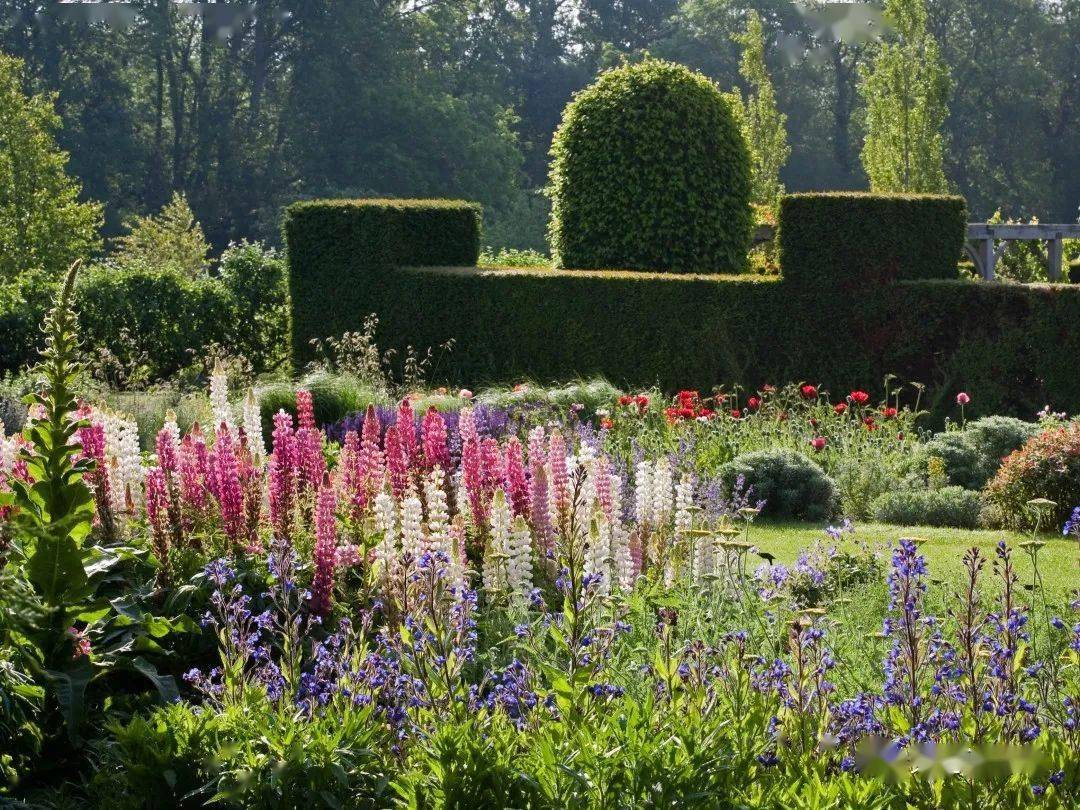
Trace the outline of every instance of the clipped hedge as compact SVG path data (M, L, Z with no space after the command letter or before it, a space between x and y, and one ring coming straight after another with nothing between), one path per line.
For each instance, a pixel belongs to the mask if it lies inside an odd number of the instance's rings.
M443 266L474 265L479 257L481 211L477 204L454 200L317 200L294 203L285 210L284 233L289 263L289 288L292 309L291 344L295 361L311 358L310 340L342 335L356 328L370 310L362 309L369 294L388 279L392 268L399 266Z
M962 197L935 195L889 195L849 192L795 194L783 197L780 208L779 254L785 280L793 285L821 287L833 291L851 291L905 280L956 279L966 236L967 218L966 204Z
M603 72L594 83L577 94L567 106L552 145L550 238L554 262L560 268L622 268L680 272L736 272L746 267L751 234L750 160L746 144L727 100L710 79L683 66L651 58Z

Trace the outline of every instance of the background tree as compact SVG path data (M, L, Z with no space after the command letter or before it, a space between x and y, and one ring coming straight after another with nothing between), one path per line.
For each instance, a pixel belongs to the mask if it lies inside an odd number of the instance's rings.
M942 128L946 118L949 78L937 45L927 29L927 12L924 0L886 0L886 15L895 28L895 35L877 45L872 60L864 69L860 91L866 106L866 135L861 157L872 190L880 192L945 192L948 186L944 171L944 143Z
M155 216L135 217L126 224L128 233L116 239L116 250L110 259L119 269L136 268L175 273L192 279L206 274L208 266L208 257L211 247L184 196L177 191L172 198Z
M779 111L773 86L765 61L765 39L760 15L755 11L749 11L745 32L735 37L743 48L739 71L750 88L738 105L738 115L751 157L751 201L774 209L784 188L780 180L780 172L790 156L791 150L787 143L786 116Z
M0 282L10 282L26 271L41 270L50 278L58 278L75 259L84 258L99 247L98 229L101 223L101 205L79 201L80 185L66 174L68 155L59 148L53 135L61 122L54 109L54 97L50 95L26 95L22 88L22 61L0 54Z

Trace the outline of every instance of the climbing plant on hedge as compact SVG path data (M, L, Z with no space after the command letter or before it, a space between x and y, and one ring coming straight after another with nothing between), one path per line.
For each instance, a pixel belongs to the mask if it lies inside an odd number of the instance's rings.
M549 233L553 257L560 268L618 268L681 272L731 272L744 268L751 235L750 166L747 147L727 101L710 79L675 63L651 59L605 72L569 103L553 142L549 193L553 202Z

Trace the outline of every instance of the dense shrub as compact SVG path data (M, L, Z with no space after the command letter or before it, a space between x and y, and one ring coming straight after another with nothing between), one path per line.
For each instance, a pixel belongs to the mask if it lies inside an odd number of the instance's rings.
M624 268L682 272L734 272L746 267L751 228L749 155L727 99L709 79L682 66L652 59L604 72L594 84L577 94L567 107L552 146L553 159L549 190L552 200L551 249L557 266L579 268Z
M980 490L997 470L1005 457L1020 447L1039 430L1036 424L1010 417L992 416L971 421L961 430L938 433L926 446L926 457L939 457L944 463L946 476L951 483L969 489Z
M364 411L368 405L377 402L379 398L376 392L362 381L346 374L334 374L323 372L317 372L304 377L298 386L311 392L316 421L320 426L335 423L348 415ZM274 414L281 410L296 415L296 384L284 381L260 387L256 391L263 423L264 435L269 436Z
M41 343L40 323L51 302L55 287L42 272L29 272L21 274L14 282L0 284L0 370L15 370L27 364L35 355Z
M1020 449L1008 456L995 476L987 485L983 493L991 521L1008 528L1029 529L1038 524L1045 528L1055 528L1063 524L1080 500L1080 422L1074 422L1043 432L1033 437ZM1048 499L1055 503L1055 507L1042 509L1029 503L1035 499Z
M284 258L274 250L255 242L243 241L229 246L221 256L217 272L219 278L231 297L235 320L227 348L231 353L248 359L256 373L282 365L287 360L288 308L287 268Z
M876 521L904 526L925 526L973 529L979 525L982 503L979 493L959 486L949 486L938 489L900 490L883 494L872 504L873 516Z
M299 364L311 357L311 340L338 336L354 329L372 310L361 310L369 288L380 286L394 266L467 266L476 264L480 248L480 209L475 204L450 200L368 200L309 201L297 203L287 209L284 226L289 262L289 288L291 299L293 358Z
M835 483L821 468L805 455L789 450L763 450L740 455L720 469L720 476L726 489L733 487L738 477L742 476L746 485L752 489L754 499L765 499L764 514L776 517L791 517L815 521L826 520L834 514L838 505L838 495Z
M779 240L780 262L785 279L791 283L832 292L890 283L898 280L955 279L966 236L966 206L963 198L931 195L889 195L846 192L797 194L781 199Z

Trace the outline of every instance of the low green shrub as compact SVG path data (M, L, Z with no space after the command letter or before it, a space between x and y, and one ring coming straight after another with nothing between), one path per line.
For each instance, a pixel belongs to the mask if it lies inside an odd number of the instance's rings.
M277 382L258 387L255 391L263 423L264 435L270 436L273 415L282 410L296 416L296 389L301 388L309 390L312 395L316 424L323 425L331 424L350 414L363 412L369 404L378 403L381 398L369 385L347 374L335 374L327 372L316 372L306 376L298 383L287 381Z
M1076 505L1080 503L1080 422L1073 422L1036 434L1018 450L1007 457L996 474L983 491L989 521L997 525L1018 530L1029 530L1037 526L1046 529L1055 529L1063 525ZM1041 506L1030 502L1039 499L1046 499L1054 503Z
M872 505L873 518L878 522L907 526L925 526L973 529L979 526L982 501L979 493L959 486L948 486L940 489L900 490L883 494Z
M989 416L967 423L963 429L939 433L925 446L926 457L939 457L944 463L946 476L951 483L972 490L981 489L997 470L1005 457L1020 447L1039 430L1038 425L1011 417Z
M740 476L752 491L753 499L765 499L763 514L774 517L789 517L813 521L827 520L835 513L838 506L838 494L835 482L807 456L790 450L762 450L740 455L720 469L719 473L725 489L730 490Z
M781 200L778 241L782 271L787 282L829 293L891 283L898 280L956 279L966 234L967 216L965 200L961 197L930 195L890 195L853 192L792 194Z

